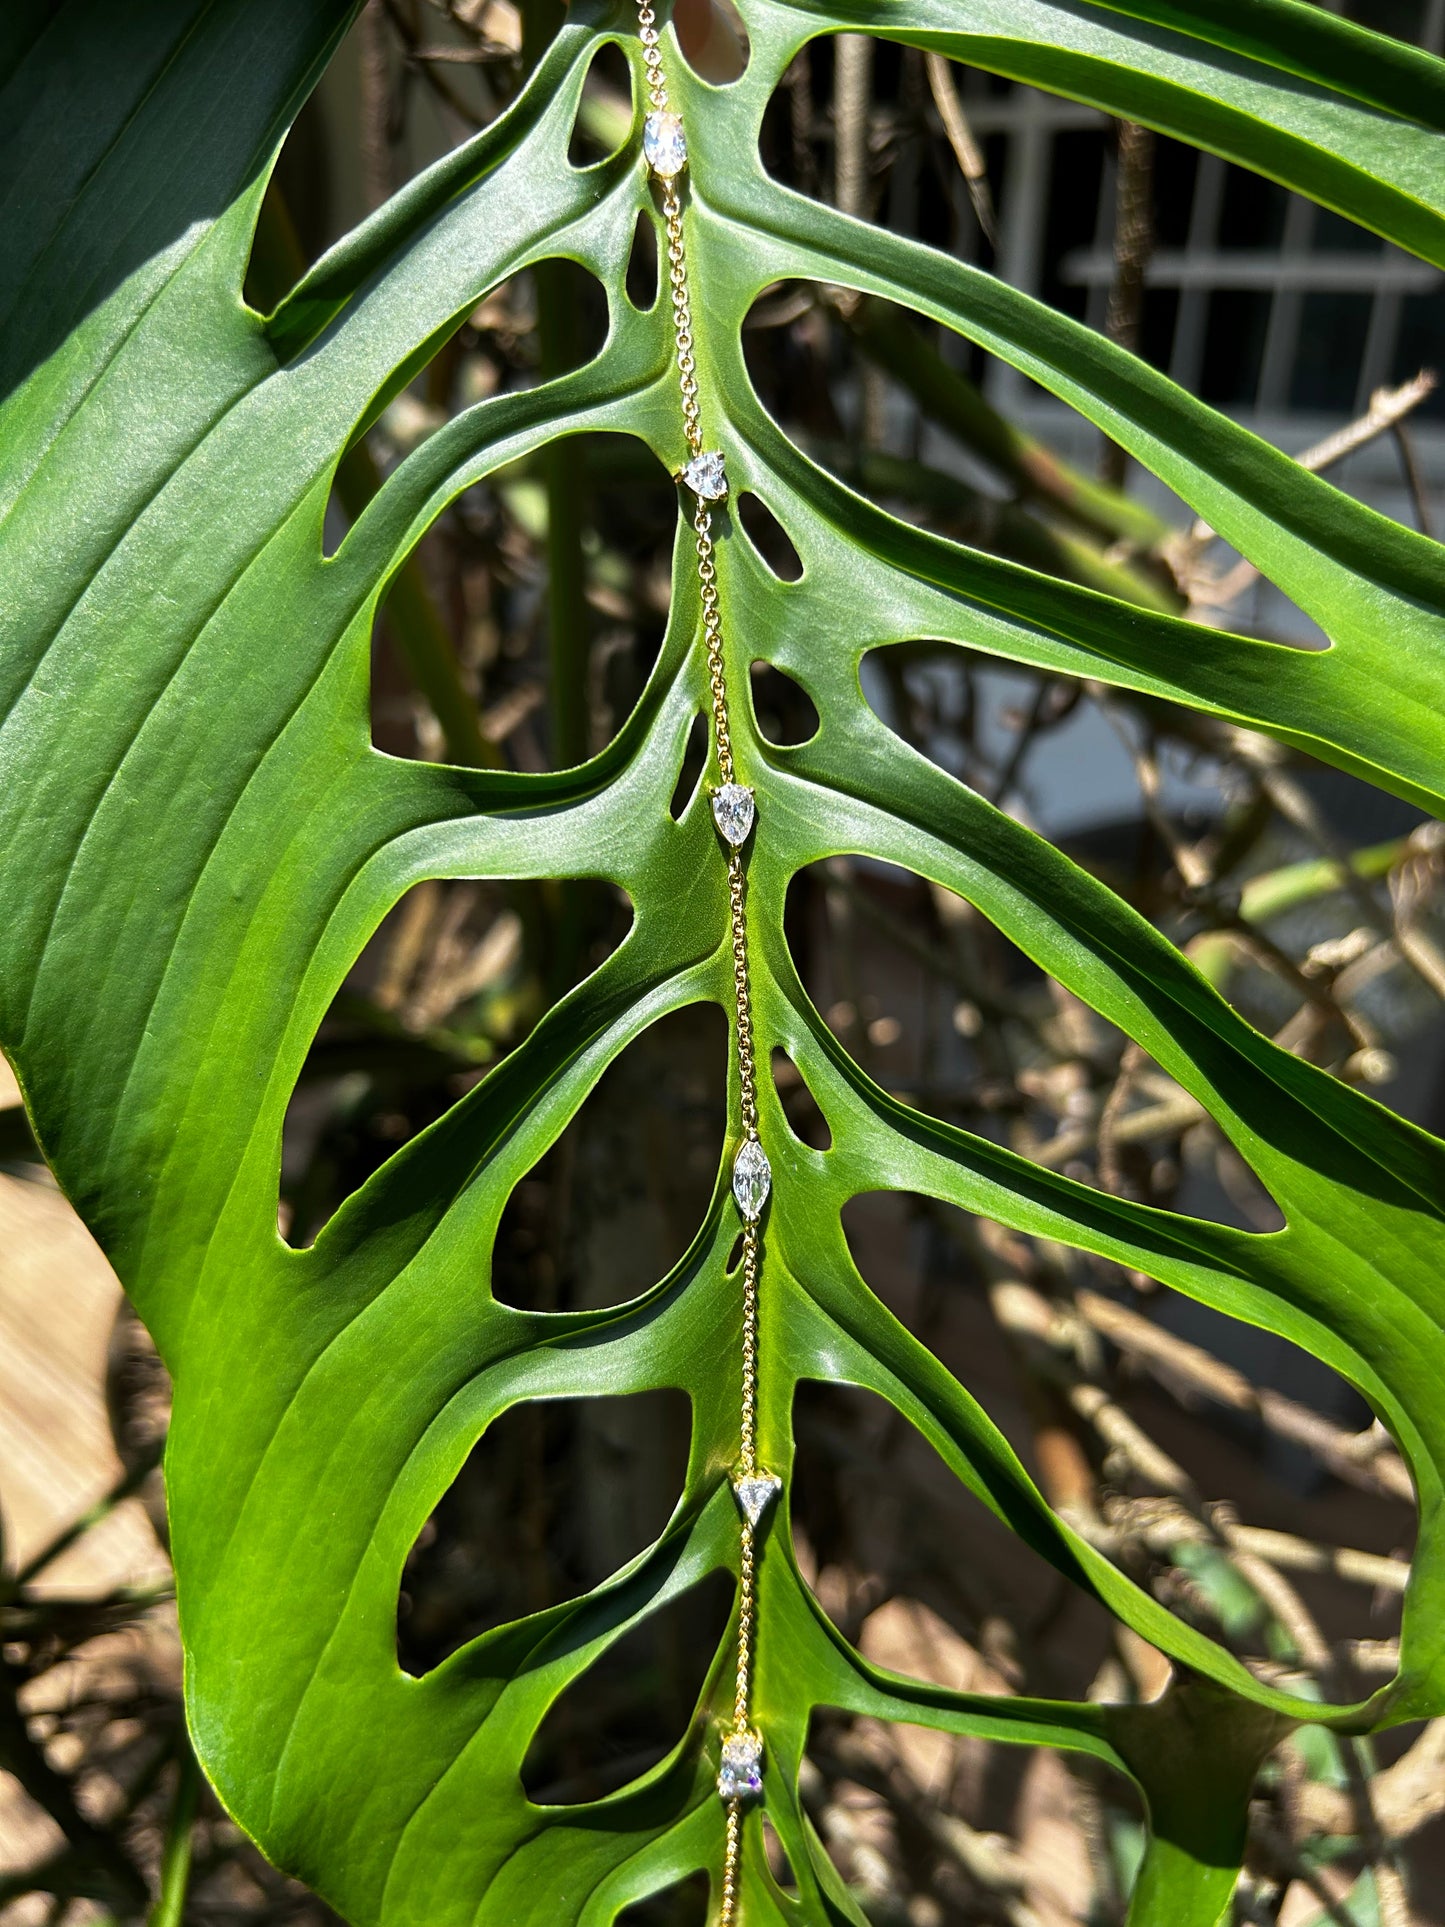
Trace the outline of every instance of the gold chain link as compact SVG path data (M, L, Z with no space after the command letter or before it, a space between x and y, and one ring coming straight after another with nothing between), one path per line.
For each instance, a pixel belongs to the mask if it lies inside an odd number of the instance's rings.
M704 448L682 204L674 177L662 180L662 209L666 227L668 274L683 428L690 456L700 457ZM701 495L694 506L693 527L715 751L723 786L733 785L735 774L711 512ZM740 1120L744 1142L758 1143L758 1107L748 947L746 873L740 849L732 847L728 855L729 916L733 971ZM745 1217L743 1237L740 1438L737 1477L752 1478L757 1471L758 1301L761 1243L757 1216ZM743 1509L740 1520L739 1580L733 1736L748 1738L755 1639L756 1581L755 1526ZM735 1927L740 1901L743 1799L735 1794L726 1798L726 1837L718 1927ZM652 0L638 0L638 17L651 113L666 116L671 109Z
M685 433L691 453L698 454L703 446L694 354L691 308L681 207L674 180L665 181L663 206L668 238L669 279L673 312L676 351Z
M729 724L722 636L711 528L711 514L700 501L695 510L694 529L716 752L723 784L734 782L734 767ZM738 890L734 890L734 947L736 956L740 930L745 953L745 939ZM751 1100L752 1066L750 1040L747 1061L740 1065L742 1080ZM729 865L740 865L741 859L734 850Z
M731 1927L737 1918L741 1853L741 1803L735 1800L727 1806L726 1837L722 1895L718 1927Z
M650 0L639 0L638 11L640 36L643 47L650 104L655 112L667 112L669 102L664 70L662 64L655 13Z

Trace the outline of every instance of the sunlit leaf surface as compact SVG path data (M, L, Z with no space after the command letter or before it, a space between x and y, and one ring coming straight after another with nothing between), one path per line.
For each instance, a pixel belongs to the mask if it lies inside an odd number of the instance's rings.
M548 1706L643 1618L734 1560L735 1220L722 1182L683 1262L614 1311L546 1315L506 1307L489 1294L489 1249L504 1202L627 1043L669 1009L730 996L725 884L703 795L675 822L668 807L705 687L689 548L679 547L671 628L644 697L607 751L577 771L527 777L389 760L370 746L368 640L379 595L432 519L467 485L558 437L603 428L638 438L669 473L682 455L666 310L638 311L622 291L638 211L652 204L636 146L585 170L566 158L584 72L602 37L638 52L628 9L579 3L516 106L339 245L268 319L240 299L260 199L277 142L350 19L346 0L163 0L143 9L22 0L0 23L0 178L6 183L0 343L0 1026L47 1154L149 1323L177 1384L167 1468L191 1718L200 1756L230 1810L267 1851L359 1923L593 1924L720 1857L714 1720L732 1690L725 1640L692 1727L658 1769L600 1804L534 1806L519 1769ZM1017 1534L1178 1664L1165 1700L1136 1709L969 1695L878 1672L832 1628L795 1568L785 1508L764 1544L756 1712L771 1745L768 1809L799 1882L796 1902L775 1889L749 1822L747 1921L861 1919L797 1805L795 1773L816 1706L1085 1751L1138 1779L1154 1824L1133 1918L1149 1927L1212 1927L1231 1893L1256 1762L1308 1705L1269 1685L1126 1578L1049 1510L989 1415L864 1286L840 1230L840 1207L860 1191L903 1188L1115 1260L1306 1347L1359 1387L1399 1441L1419 1488L1420 1537L1397 1678L1367 1703L1324 1716L1353 1731L1445 1710L1442 1146L1253 1032L1151 927L1078 867L905 746L862 701L858 665L870 649L922 637L1174 699L1268 732L1433 809L1445 791L1445 576L1434 548L1315 479L1105 341L978 271L818 206L768 180L756 149L763 107L800 44L846 26L904 39L1134 117L1260 170L1437 262L1445 255L1438 66L1293 0L1063 5L1044 0L743 0L752 53L743 79L714 90L668 54L693 149L687 213L708 434L793 540L804 574L784 584L726 521L718 570L735 689L761 656L803 684L822 720L808 744L774 749L737 705L738 771L760 799L750 880L760 1041L787 1049L828 1119L832 1150L802 1146L766 1086L762 1129L776 1177L763 1276L762 1455L786 1471L795 1383L847 1380L883 1395ZM792 446L749 387L739 329L760 289L789 276L879 293L988 346L1108 430L1319 622L1333 646L1305 653L1186 625L914 530L853 494ZM789 876L835 852L881 857L954 889L1205 1104L1281 1208L1283 1231L1248 1235L1104 1195L891 1100L850 1059L807 1000L782 933ZM276 1233L281 1119L321 1014L385 913L421 878L586 876L621 885L637 914L624 945L457 1107L380 1170L303 1251ZM518 1401L671 1387L690 1396L694 1438L685 1490L660 1540L592 1594L477 1639L422 1679L398 1669L395 1603L407 1550L483 1430ZM610 292L608 342L578 373L475 406L409 456L328 559L322 520L341 451L491 286L557 254L585 264Z

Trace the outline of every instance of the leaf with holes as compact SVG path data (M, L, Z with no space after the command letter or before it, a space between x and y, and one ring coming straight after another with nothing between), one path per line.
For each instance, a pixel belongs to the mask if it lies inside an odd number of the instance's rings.
M603 41L640 51L628 10L581 0L511 111L409 186L321 261L268 318L240 298L260 198L279 139L349 22L350 0L163 0L140 10L22 0L0 27L6 207L1 425L0 1027L48 1159L124 1278L176 1380L168 1481L192 1728L205 1769L242 1826L356 1923L594 1923L720 1859L723 1813L712 1791L732 1648L721 1643L693 1726L654 1772L580 1808L533 1804L519 1769L547 1708L637 1624L736 1561L736 1514L725 1476L736 1442L734 1216L723 1178L682 1262L614 1310L545 1315L491 1296L488 1255L503 1203L626 1045L670 1010L730 998L726 887L705 795L675 821L667 806L706 687L688 542L679 545L670 631L645 694L609 749L582 768L534 777L391 760L370 746L367 648L377 601L440 508L500 466L583 430L636 436L671 473L683 455L665 304L635 308L623 282L638 211L653 206L638 143L587 169L567 159L586 68ZM781 189L758 160L762 110L796 50L815 34L862 27L1078 97L1240 160L1437 261L1443 258L1438 66L1295 1L743 0L751 60L736 84L704 85L664 42L692 153L685 201L708 435L795 545L802 576L781 582L738 527L723 523L718 578L734 688L760 655L807 689L821 722L806 744L776 749L738 712L737 769L759 798L749 876L759 1042L790 1054L828 1120L831 1150L801 1145L765 1089L761 1129L776 1181L765 1232L760 1419L764 1462L787 1474L795 1386L844 1380L882 1395L1026 1544L1176 1662L1178 1684L1157 1704L1122 1708L952 1692L868 1664L828 1621L796 1568L785 1502L764 1521L755 1717L768 1736L768 1808L799 1885L783 1897L748 1822L742 1903L747 1921L862 1919L807 1824L795 1788L810 1717L819 1707L1088 1753L1139 1782L1152 1828L1131 1918L1150 1927L1210 1927L1229 1904L1258 1760L1299 1719L1355 1733L1445 1710L1443 1147L1257 1034L1139 916L1049 846L909 750L860 698L866 654L919 636L1181 702L1269 733L1434 809L1445 790L1445 669L1439 553L1295 466L1110 344L982 273ZM1324 1709L1267 1683L1144 1591L1050 1511L986 1411L863 1286L839 1228L845 1201L879 1187L915 1191L1124 1264L1309 1349L1359 1387L1399 1441L1419 1490L1420 1536L1396 1678L1365 1703ZM1020 368L1126 446L1326 629L1331 647L1310 654L1186 625L906 527L818 468L777 428L749 385L739 330L761 288L788 277L862 290L925 314ZM1105 1196L890 1099L839 1046L804 994L782 930L789 877L836 852L885 859L947 886L1153 1056L1214 1118L1280 1205L1285 1229L1254 1236ZM287 1099L326 1004L385 913L422 878L609 878L636 906L626 942L463 1101L377 1173L304 1251L277 1238L278 1146ZM420 1679L398 1670L395 1601L407 1549L481 1434L518 1403L668 1389L690 1397L693 1443L682 1500L655 1545L586 1596L487 1634ZM607 343L576 373L484 401L421 444L327 556L322 520L341 453L493 285L558 255L584 264L610 294Z

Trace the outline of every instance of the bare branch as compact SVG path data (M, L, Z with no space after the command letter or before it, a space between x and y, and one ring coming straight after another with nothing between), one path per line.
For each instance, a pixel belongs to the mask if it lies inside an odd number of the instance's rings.
M951 64L945 55L931 52L926 57L926 68L931 93L947 139L967 185L970 200L982 232L995 251L999 245L996 215L983 154L974 137L953 80Z

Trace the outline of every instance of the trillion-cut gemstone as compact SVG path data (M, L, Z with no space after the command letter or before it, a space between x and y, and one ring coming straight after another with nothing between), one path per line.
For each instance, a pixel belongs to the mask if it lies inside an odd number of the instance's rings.
M665 112L651 112L645 118L643 140L644 156L651 170L662 179L671 179L679 175L687 165L687 149L683 123L677 115Z
M742 1145L735 1160L732 1182L734 1197L745 1220L752 1222L758 1218L769 1195L771 1182L770 1164L759 1142L754 1138L749 1138Z
M782 1482L776 1475L764 1473L735 1476L731 1484L740 1510L750 1525L756 1527L763 1515L781 1491Z
M722 1741L720 1770L717 1779L717 1791L725 1802L754 1796L762 1792L761 1766L763 1747L761 1737L752 1730L727 1732Z
M723 499L729 494L724 455L721 451L705 451L691 458L681 472L681 481L700 501L709 502Z
M730 846L739 847L747 839L755 819L755 800L753 789L734 783L729 783L721 786L713 792L711 800L713 814L718 831Z

